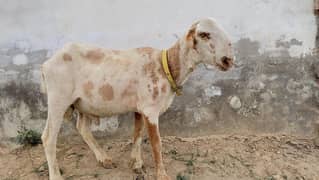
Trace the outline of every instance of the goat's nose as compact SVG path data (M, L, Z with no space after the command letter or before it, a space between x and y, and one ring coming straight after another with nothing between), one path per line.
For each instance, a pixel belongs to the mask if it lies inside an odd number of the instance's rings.
M222 64L223 67L228 69L229 68L233 65L233 59L225 56L224 57L223 56L221 60Z

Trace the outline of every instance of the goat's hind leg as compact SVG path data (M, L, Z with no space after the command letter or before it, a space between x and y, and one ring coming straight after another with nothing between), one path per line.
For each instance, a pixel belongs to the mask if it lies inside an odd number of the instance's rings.
M49 95L48 98L48 116L45 128L41 137L42 140L45 153L48 164L50 180L61 180L63 179L61 175L60 171L56 157L56 146L58 134L64 118L63 118L66 111L69 106L69 105L65 99L58 98L54 98L54 97Z
M141 155L141 148L142 138L144 127L144 116L141 114L136 112L135 115L135 122L133 140L133 145L131 155L131 160L130 165L134 172L138 174L139 174L143 173L144 169L143 162Z
M89 147L94 153L99 163L101 163L102 166L107 169L116 168L116 166L112 161L111 159L101 147L96 140L93 135L90 128L91 123L91 119L86 115L79 112L76 126L83 139Z

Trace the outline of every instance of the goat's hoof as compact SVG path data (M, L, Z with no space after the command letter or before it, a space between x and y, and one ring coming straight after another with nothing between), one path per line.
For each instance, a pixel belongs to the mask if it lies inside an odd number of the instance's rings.
M53 180L64 180L62 176L58 176L54 177L51 177L48 179Z
M136 174L142 174L146 173L146 169L144 165L143 164L141 168L133 168L133 172Z
M137 177L133 179L135 180L145 180L145 178L143 174L139 174L136 176Z
M173 180L166 174L160 174L158 175L157 176L157 180Z
M107 159L103 160L105 161L100 161L100 164L106 169L110 169L117 168L117 165L116 164L111 161L113 160Z
M142 161L137 161L134 159L133 159L129 162L129 166L133 171L134 173L139 174L143 174L143 172L146 172L145 166L144 166Z

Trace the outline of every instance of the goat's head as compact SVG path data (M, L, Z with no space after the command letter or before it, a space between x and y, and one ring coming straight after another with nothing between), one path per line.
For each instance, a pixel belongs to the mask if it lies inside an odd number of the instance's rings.
M187 33L185 37L186 43L188 47L192 52L192 58L198 63L202 63L215 66L222 71L226 71L233 66L233 58L234 58L233 54L232 45L229 37L223 29L214 19L210 18L206 18L199 21L193 24Z

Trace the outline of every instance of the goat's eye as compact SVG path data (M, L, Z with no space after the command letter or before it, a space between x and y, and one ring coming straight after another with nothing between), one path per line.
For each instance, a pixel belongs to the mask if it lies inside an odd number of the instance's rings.
M205 40L207 40L211 38L210 35L210 33L206 32L201 32L197 35L199 35L199 37Z

